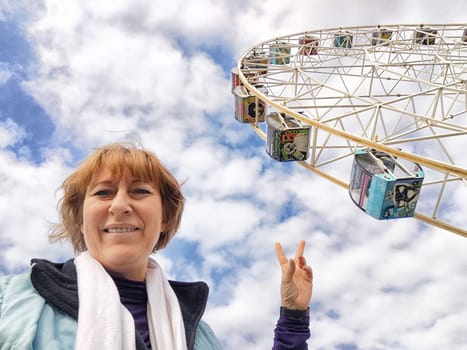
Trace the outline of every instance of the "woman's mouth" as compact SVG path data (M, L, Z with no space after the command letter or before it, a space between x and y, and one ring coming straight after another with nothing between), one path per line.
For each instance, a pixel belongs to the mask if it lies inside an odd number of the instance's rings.
M105 228L103 231L107 233L127 233L135 231L139 229L136 227L115 227L111 228Z

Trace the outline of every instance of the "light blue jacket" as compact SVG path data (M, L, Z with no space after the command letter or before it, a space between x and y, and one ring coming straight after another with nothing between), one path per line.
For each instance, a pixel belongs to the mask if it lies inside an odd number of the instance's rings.
M0 277L0 350L27 350L31 349L38 350L58 350L73 349L76 335L77 323L73 318L50 306L34 287L31 281L31 273ZM196 329L194 350L219 350L221 346L207 323L200 321Z

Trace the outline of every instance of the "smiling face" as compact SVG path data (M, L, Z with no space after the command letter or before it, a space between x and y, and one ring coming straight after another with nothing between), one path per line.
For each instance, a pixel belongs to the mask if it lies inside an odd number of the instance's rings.
M162 201L159 189L153 184L136 178L127 172L118 178L114 177L109 169L104 168L95 173L87 189L83 204L83 219L81 228L86 246L90 254L107 269L113 272L118 273L129 279L138 280L143 280L145 277L148 258L159 239L161 233L164 229Z

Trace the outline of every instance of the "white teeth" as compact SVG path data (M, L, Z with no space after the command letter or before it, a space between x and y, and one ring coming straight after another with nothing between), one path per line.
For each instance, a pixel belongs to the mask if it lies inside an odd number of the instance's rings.
M132 232L136 230L136 228L109 228L105 230L105 231L109 233L123 233Z

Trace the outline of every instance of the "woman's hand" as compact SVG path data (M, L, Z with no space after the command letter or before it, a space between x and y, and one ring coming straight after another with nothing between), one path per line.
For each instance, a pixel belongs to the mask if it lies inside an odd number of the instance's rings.
M307 265L305 257L303 256L305 244L304 240L299 242L294 259L289 259L285 254L280 243L275 244L276 253L282 270L281 285L281 306L293 310L306 310L309 306L312 294L312 287L313 277L312 268Z

